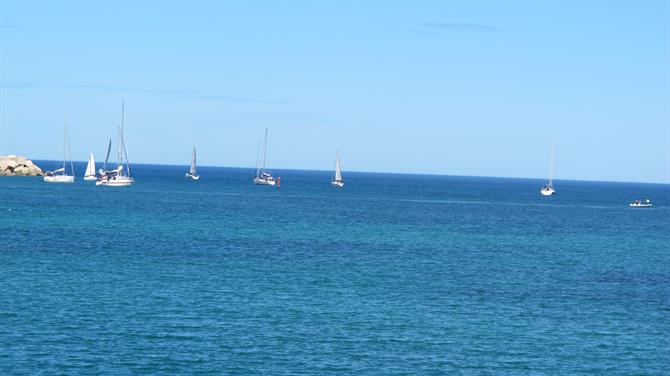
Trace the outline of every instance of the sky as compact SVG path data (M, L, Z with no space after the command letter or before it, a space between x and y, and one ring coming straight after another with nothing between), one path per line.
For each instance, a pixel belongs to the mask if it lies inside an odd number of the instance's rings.
M341 153L343 170L460 175L547 178L551 145L555 146L555 179L655 182L670 183L670 1L416 1L130 2L41 2L2 0L0 4L0 154L19 154L34 159L59 159L62 148L63 126L67 121L73 159L86 161L89 151L101 158L121 119L121 102L125 100L127 144L130 163L189 164L192 145L197 144L199 165L254 167L259 139L269 127L268 167L325 170L333 168L336 149Z

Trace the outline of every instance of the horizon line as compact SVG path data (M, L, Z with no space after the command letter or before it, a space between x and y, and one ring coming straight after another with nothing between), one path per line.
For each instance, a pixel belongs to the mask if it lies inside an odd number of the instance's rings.
M508 176L467 175L431 173L409 172L364 171L360 170L344 170L344 175L348 172L370 174L410 175L425 176L457 177L472 178L516 179L517 180L546 180L546 177L530 177ZM666 182L633 181L611 180L593 180L569 178L559 179L554 178L553 181L576 182L607 183L628 183L639 184L662 185L670 185L670 183ZM176 167L188 167L188 164L182 164L150 163L139 162L130 164L133 165L163 166ZM330 172L330 170L311 169L289 168L276 167L269 170L298 171ZM244 169L255 170L255 167L224 166L216 165L202 165L197 167L218 168ZM53 160L31 159L31 161L60 162L60 160ZM87 160L72 160L73 163L87 163Z

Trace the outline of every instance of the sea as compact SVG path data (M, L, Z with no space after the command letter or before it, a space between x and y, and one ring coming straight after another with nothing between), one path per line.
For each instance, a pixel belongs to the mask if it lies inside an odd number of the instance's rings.
M281 178L281 188L252 185L252 169L200 167L201 181L185 180L186 166L132 165L135 185L125 188L98 187L81 179L85 165L78 162L76 184L49 184L32 177L0 178L0 375L132 375L136 374L293 375L670 375L670 185L555 180L556 196L543 198L539 193L543 180L344 172L345 188L330 187L331 171L275 170ZM650 209L631 209L629 201L650 198L655 206ZM57 162L36 162L43 167L56 166Z

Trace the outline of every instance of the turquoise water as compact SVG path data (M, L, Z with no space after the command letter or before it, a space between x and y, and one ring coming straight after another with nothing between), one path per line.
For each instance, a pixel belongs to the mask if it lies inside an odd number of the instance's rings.
M0 374L185 374L342 374L663 375L670 369L670 187L662 185L558 181L556 197L542 198L538 191L543 181L505 179L348 173L343 191L329 187L330 172L281 171L282 190L251 185L251 170L201 167L199 183L184 180L185 167L136 166L137 183L129 188L107 188L80 181L73 185L49 185L36 178L0 178L0 231ZM628 209L629 200L650 197L657 205L652 209Z

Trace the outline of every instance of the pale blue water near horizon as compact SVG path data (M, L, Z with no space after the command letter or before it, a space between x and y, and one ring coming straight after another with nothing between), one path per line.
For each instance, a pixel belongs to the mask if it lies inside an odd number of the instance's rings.
M277 170L282 177L282 190L252 185L250 169L202 167L200 182L185 181L186 166L135 165L136 184L128 189L97 187L80 179L84 164L76 164L80 176L74 185L49 185L36 178L2 178L0 277L0 374L334 374L664 375L670 367L670 186L655 184L556 181L556 197L540 197L541 180L412 175L345 173L346 187L340 191L329 186L330 172ZM628 209L629 200L650 197L657 205L651 209Z

